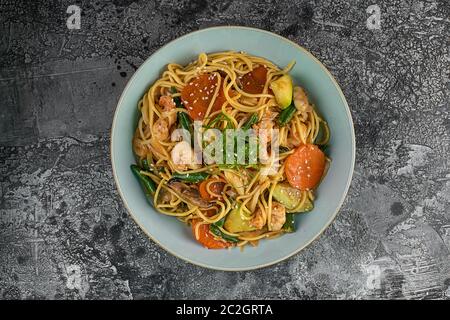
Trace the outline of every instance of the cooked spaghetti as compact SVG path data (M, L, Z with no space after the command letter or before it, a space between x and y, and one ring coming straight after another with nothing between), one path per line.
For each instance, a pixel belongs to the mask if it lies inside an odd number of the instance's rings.
M330 134L328 126L310 102L304 89L294 84L289 72L295 63L290 63L286 68L281 69L266 59L241 52L200 53L197 60L187 65L169 64L162 74L138 103L140 116L132 143L138 164L130 167L140 181L151 203L160 213L175 217L191 226L194 238L207 248L214 249L257 244L260 239L276 237L284 233L295 231L295 214L313 210L314 192L324 175L329 162L323 151L329 140ZM238 157L234 148L236 141L225 135L225 130L240 130L250 135L242 141L242 158ZM227 161L212 160L206 156L206 149L215 143L222 146L211 153L216 156L223 154ZM250 146L252 141L257 141L257 158L254 162L255 149ZM232 153L223 146L232 142ZM201 121L201 126L194 126L193 121ZM197 149L205 158L199 160Z

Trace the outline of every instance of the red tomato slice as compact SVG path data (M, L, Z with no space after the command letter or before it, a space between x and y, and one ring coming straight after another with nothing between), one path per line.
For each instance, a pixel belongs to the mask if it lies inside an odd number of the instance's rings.
M197 239L196 237L196 240L204 246L209 249L221 249L226 248L231 246L230 242L225 242L218 240L217 241L209 231L209 225L205 224L201 224L203 225L200 225L198 234L199 238ZM199 222L200 224L200 220L193 220L192 223L192 231L195 239L195 227Z
M190 117L195 120L202 120L206 113L210 102L214 95L217 86L218 80L216 75L208 74L203 74L195 78L182 89L181 96L182 101L187 110ZM226 100L223 90L221 88L210 112L211 113L220 110L223 104ZM222 86L223 78L221 84Z
M267 76L267 68L262 66L258 66L252 71L247 73L243 75L240 81L242 85L243 91L253 94L259 94L263 92L264 86L266 82Z
M285 168L285 172L287 179L291 186L301 190L308 190L313 189L317 186L321 179L325 168L325 155L316 145L310 144L298 146L297 150L286 159Z

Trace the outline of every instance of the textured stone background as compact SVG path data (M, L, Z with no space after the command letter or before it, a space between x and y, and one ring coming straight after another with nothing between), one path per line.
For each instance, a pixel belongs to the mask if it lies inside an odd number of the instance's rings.
M450 173L449 169L450 5L449 0L429 1L359 1L337 0L315 1L172 1L32 1L0 0L0 298L90 299L193 298L290 298L313 299L369 298L450 299ZM210 26L228 24L253 26L281 34L306 47L326 65L341 85L353 113L357 144L357 162L353 181L346 201L338 217L321 238L299 254L278 265L257 271L232 273L217 272L190 265L168 254L151 242L129 217L115 189L109 158L109 131L115 106L128 78L145 59L165 43L187 32ZM82 8L81 30L66 29L67 7L75 3ZM381 7L381 30L368 30L366 8L375 2ZM379 288L370 285L370 275L377 268L381 271Z

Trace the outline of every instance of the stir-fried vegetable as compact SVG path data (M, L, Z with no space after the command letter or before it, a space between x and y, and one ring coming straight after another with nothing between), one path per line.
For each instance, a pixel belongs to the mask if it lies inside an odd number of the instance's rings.
M155 175L159 175L162 172L164 172L164 168L161 166L156 167L152 164L149 164L147 158L146 160L145 158L141 160L141 168L144 170L142 171L151 172L155 174Z
M147 159L144 159L141 161L142 167L145 171L149 171L151 170Z
M331 138L329 128L314 109L304 89L293 84L293 80L288 73L293 64L289 64L283 71L260 58L247 60L243 58L242 53L221 57L219 52L219 57L201 54L197 61L184 68L176 67L177 79L171 78L155 84L144 99L154 99L153 103L139 105L143 112L133 140L133 147L139 162L130 168L139 181L148 197L158 211L175 216L190 225L196 241L210 249L220 249L244 245L247 241L254 246L258 239L296 231L295 214L313 210L312 190L317 187L327 169L328 162L323 152ZM260 168L270 168L265 160L280 161L274 166L277 172L267 174ZM193 146L203 148L203 162L196 161L198 158ZM279 141L283 146L276 146L276 136L269 134L273 129L281 131ZM203 120L202 129L194 133L194 123L198 120ZM240 131L227 130L240 127ZM184 129L182 134L175 129ZM275 151L279 147L280 157ZM302 144L306 140L312 144ZM202 138L198 143L194 139ZM190 134L190 141L185 130Z
M281 111L278 117L278 123L280 126L284 126L288 123L290 122L290 121L297 111L296 107L292 104L288 106L288 107Z
M216 226L212 224L210 226L210 232L219 237L227 241L232 242L239 242L239 238L238 240L236 237L230 236L224 233Z
M292 78L287 74L286 74L276 80L271 82L270 86L275 96L277 102L280 108L283 109L287 108L292 103L293 91L293 85Z
M281 183L276 185L273 191L273 197L283 205L285 206L287 212L304 212L309 211L313 209L313 205L307 196L302 203L302 191L296 188L294 188L289 185L285 183Z
M258 115L259 114L256 113L252 114L245 124L242 126L242 130L248 130L255 124L259 121Z
M259 66L255 68L250 72L246 73L242 78L240 82L241 82L243 91L253 94L259 94L263 92L266 81L267 75L267 67Z
M223 158L225 163L220 164L217 166L221 169L233 169L238 170L243 168L245 169L249 168L258 169L259 167L257 160L260 145L255 138L252 143L256 143L256 147L250 147L250 139L248 136L244 137L243 143L244 149L244 153L242 159L238 157L237 153L235 151L242 141L242 140L238 144L238 139L243 139L236 136L232 139L234 139L233 149L231 150L231 154L227 152L230 151L223 147ZM227 146L227 138L225 133L222 133L223 146Z
M181 93L181 98L191 118L195 120L202 120L205 116L211 100L213 97L217 87L219 75L215 74L202 74L195 78L184 87ZM222 106L226 101L226 99L222 88L219 88L218 93L210 112L212 113L220 110ZM233 93L228 92L232 97ZM222 83L223 79L219 82Z
M243 212L240 212L239 206L235 206L237 207L235 208L229 212L224 223L224 229L232 233L236 233L248 231L252 231L257 229L250 222L250 221L249 217L245 217Z
M288 233L296 232L295 231L295 214L291 213L287 213L286 216L286 220L282 228L282 230Z
M149 177L141 173L141 169L136 165L131 165L130 168L134 175L137 177L141 184L144 189L145 193L148 195L154 194L156 191L156 186L153 180Z
M310 144L302 145L297 148L295 152L288 157L285 162L285 172L288 182L295 188L302 190L307 190L314 189L320 181L324 172L326 159L324 154L316 145Z
M179 180L184 182L193 183L197 183L202 181L208 178L209 174L205 172L189 173L182 173L175 172L172 176L171 180Z
M226 234L220 230L220 227L223 227L225 221L225 217L215 223L211 224L210 225L210 232L217 236L217 237L221 237L223 239L227 241L234 242L239 242L239 238L238 240L237 238Z
M201 220L197 219L199 220L193 220L192 223L192 230L193 234L197 241L207 248L210 249L221 249L226 248L231 246L230 242L221 241L214 238L213 234L210 232L210 228L208 224L201 224L198 228L198 235L196 236L195 230L198 223L201 223Z
M189 132L191 136L192 139L193 137L193 128L192 121L188 114L184 112L178 112L177 115L178 121L181 127ZM183 105L180 97L174 97L173 99L177 108L184 108L184 105ZM173 94L177 93L177 89L173 86L169 91Z
M178 112L178 118L180 125L183 129L188 130L191 134L192 137L192 122L188 115L184 112Z

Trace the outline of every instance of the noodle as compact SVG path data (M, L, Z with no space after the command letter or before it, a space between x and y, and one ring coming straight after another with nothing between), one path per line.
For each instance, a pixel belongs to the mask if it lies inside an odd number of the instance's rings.
M308 108L303 110L297 106L294 93L295 111L288 123L281 125L278 121L283 111L270 84L288 74L294 65L295 60L282 69L266 59L241 52L228 51L208 54L201 53L196 60L185 66L171 63L137 104L140 116L132 143L141 175L156 184L151 196L154 208L162 214L177 217L180 221L193 225L193 237L209 248L241 247L247 244L256 245L259 240L276 237L288 231L285 227L287 216L293 212L306 211L305 207L314 201L314 187L298 190L295 205L290 206L279 199L279 188L289 187L286 161L297 155L298 150L307 145L326 145L331 137L327 124L317 113L315 107L307 101ZM269 164L261 160L255 164L204 162L196 163L191 155L195 149L193 144L174 137L176 128L192 129L181 122L187 118L191 120L203 120L201 131L193 134L201 136L210 129L218 130L224 134L226 129L252 129L259 132L258 143L259 153L266 145ZM273 157L272 137L260 134L266 130L279 129L278 140L283 151ZM180 179L180 175L187 177L207 176L206 180L191 181ZM192 161L180 164L175 155L182 157L191 157ZM231 228L234 219L238 219L240 224L237 228ZM253 116L258 120L246 127ZM202 142L201 151L211 142ZM279 166L271 166L271 162L281 162ZM271 168L271 173L265 175L264 170ZM218 137L213 135L213 142L217 142ZM184 151L177 154L178 149ZM248 150L246 156L250 157Z

